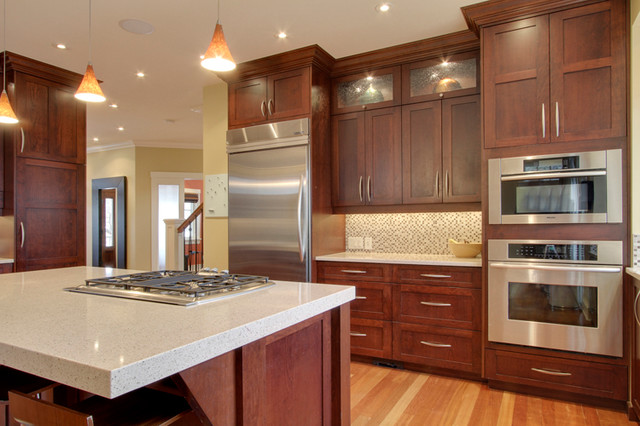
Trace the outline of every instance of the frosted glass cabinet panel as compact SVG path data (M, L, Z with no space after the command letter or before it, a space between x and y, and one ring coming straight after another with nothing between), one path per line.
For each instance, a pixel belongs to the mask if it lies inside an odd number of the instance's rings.
M401 71L401 67L392 67L338 78L333 80L333 114L339 113L350 112L399 105L401 101L401 93L400 89Z
M479 57L477 52L470 52L453 56L434 59L403 65L403 90L403 103L410 103L455 96L462 96L479 92L478 72L479 68Z

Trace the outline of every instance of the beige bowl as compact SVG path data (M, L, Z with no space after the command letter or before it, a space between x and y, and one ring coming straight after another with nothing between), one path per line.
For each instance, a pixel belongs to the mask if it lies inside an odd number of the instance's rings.
M466 243L458 242L450 238L448 243L449 247L454 256L461 258L472 258L477 256L481 252L482 244L480 243Z

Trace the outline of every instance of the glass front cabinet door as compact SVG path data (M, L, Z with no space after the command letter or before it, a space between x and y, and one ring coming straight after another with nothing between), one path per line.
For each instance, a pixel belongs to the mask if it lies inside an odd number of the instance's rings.
M333 80L333 95L332 113L337 114L400 105L401 101L401 92L400 88L401 78L401 67L394 67L376 70L337 78Z
M479 52L468 52L467 53L427 60L404 65L402 69L402 99L404 104L465 95L479 93Z

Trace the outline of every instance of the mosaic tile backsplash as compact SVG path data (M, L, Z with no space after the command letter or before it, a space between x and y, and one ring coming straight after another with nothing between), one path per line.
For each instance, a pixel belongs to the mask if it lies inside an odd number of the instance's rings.
M451 212L439 213L376 214L346 215L345 235L347 243L346 251L353 252L399 253L420 254L451 254L448 248L448 239L452 238L458 241L480 242L482 235L482 219L481 212ZM370 237L372 241L372 250L356 249L348 247L349 237Z
M633 267L637 267L640 266L640 234L633 234Z

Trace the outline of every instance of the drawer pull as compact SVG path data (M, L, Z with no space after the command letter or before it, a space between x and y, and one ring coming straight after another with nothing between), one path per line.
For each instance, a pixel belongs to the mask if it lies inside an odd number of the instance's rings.
M364 333L351 332L350 335L353 337L365 337L368 335Z
M535 372L538 372L544 374L556 376L571 376L572 374L573 373L558 371L560 370L542 369L532 367L531 370Z
M351 274L366 274L367 272L368 271L356 270L341 270L341 272Z
M447 303L431 302L421 301L420 303L424 305L438 307L451 307L452 305L451 303Z
M356 296L355 299L358 300L365 300L368 298L365 296Z
M451 275L432 274L420 274L421 277L432 278L451 278Z
M443 348L449 348L453 346L449 344L431 342L421 341L420 342L421 344L432 347Z

